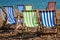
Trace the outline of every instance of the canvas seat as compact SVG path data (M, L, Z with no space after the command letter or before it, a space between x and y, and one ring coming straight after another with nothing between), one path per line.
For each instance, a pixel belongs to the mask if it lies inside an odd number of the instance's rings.
M42 29L43 29L45 33L57 33L57 27L56 14L54 10L50 10L52 11L49 10L47 11L40 11L40 20L42 25Z
M37 19L35 18L37 18L36 14L36 10L24 10L22 11L23 15L23 21L24 19L23 23L25 26L28 32L36 32L39 24L38 23Z

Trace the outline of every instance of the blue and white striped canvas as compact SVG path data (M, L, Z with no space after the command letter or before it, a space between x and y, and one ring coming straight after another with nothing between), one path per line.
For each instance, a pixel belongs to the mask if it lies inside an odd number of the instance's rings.
M21 13L23 12L21 11L25 8L24 7L23 5L18 5L20 6L16 6L18 7L18 11Z
M12 24L16 23L16 19L14 17L14 12L12 7L5 7L5 10L7 15L8 23L11 24Z
M42 26L49 27L54 27L55 25L54 15L54 11L40 11L40 18L42 22Z

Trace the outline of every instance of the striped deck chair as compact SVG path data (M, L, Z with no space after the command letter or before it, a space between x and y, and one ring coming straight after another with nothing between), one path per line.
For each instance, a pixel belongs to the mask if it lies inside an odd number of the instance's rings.
M48 2L48 6L47 9L50 10L55 10L56 4L56 2Z
M15 24L16 23L16 19L14 17L14 11L12 10L14 10L12 6L4 6L6 13L7 14L8 24Z
M40 20L42 25L42 29L43 29L45 33L51 33L49 32L53 33L57 33L56 29L57 31L57 24L56 26L57 20L56 22L57 17L56 19L56 15L55 11L51 10L52 11L40 11Z
M32 5L25 5L25 10L32 10L33 6L32 8Z
M24 5L17 5L18 10L20 14L18 14L18 23L22 23L23 21L24 20L20 19L22 17L20 17L22 13L22 10L24 10Z
M36 19L37 18L36 14L36 10L25 10L21 12L23 13L23 15L24 23L27 28L30 28L34 30L31 31L35 30L33 28L37 28L38 27L38 23Z

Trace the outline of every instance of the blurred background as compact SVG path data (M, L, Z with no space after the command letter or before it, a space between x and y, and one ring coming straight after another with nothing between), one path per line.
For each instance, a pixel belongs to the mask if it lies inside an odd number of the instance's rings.
M60 5L59 7L60 3L60 0L0 0L0 6L6 6L6 5L10 6L11 5L15 7L16 8L17 8L16 5L25 5L29 4L27 5L32 4L33 8L36 9L45 9L47 6L48 2L56 2L56 8L59 9L60 9Z

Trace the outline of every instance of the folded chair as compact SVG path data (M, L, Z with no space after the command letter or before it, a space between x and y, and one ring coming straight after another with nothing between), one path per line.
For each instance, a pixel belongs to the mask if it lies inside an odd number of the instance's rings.
M16 24L16 19L14 17L14 10L12 6L4 6L4 9L7 15L7 24L11 25L15 24L14 25Z
M40 19L42 26L43 31L44 29L44 33L57 33L57 23L56 18L57 20L56 16L56 12L53 10L50 10L46 11L40 11Z
M37 10L24 10L22 11L23 15L23 21L24 19L23 24L24 24L26 29L27 29L26 32L33 33L31 32L36 32L39 24L38 23L37 19L35 18L37 18L36 11Z
M25 10L33 10L33 9L32 5L25 5L24 8L25 6Z

